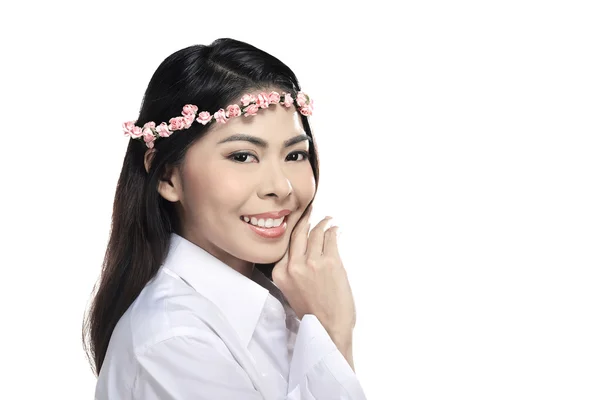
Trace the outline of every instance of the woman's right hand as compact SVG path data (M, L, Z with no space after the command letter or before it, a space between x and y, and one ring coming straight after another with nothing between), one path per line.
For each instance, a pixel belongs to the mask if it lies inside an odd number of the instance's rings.
M309 218L312 206L299 221L292 234L286 255L274 266L272 274L273 281L283 293L300 320L306 314L312 314L316 316L336 344L351 345L352 337L352 332L356 322L356 312L352 292L348 281L347 274L340 257L337 244L338 226L329 227L331 217L327 217L322 220L310 231Z

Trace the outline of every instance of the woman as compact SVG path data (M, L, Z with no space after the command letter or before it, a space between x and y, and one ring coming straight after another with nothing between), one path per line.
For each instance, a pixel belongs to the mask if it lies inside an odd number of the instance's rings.
M310 230L308 219L318 183L318 157L308 118L313 112L312 98L302 91L294 73L278 59L244 42L221 38L208 46L196 45L175 52L160 65L149 83L137 121L124 123L125 135L130 139L115 196L111 234L98 287L84 330L89 337L89 354L99 375L95 399L361 399L366 398L353 370L352 331L355 324L355 310L351 291L337 248L337 233L328 216Z

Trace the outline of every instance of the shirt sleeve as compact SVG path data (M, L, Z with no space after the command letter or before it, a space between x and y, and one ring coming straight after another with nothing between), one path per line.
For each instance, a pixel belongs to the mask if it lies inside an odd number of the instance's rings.
M210 331L205 332L200 330L174 336L153 345L137 356L137 374L133 389L133 400L177 400L232 399L264 400L255 388L249 377L217 335Z
M329 335L316 316L307 313L302 319L299 328L290 365L288 400L312 400L327 399L356 400L366 400L365 394L353 370L331 339Z
M138 353L136 357L137 369L136 377L132 391L132 398L136 400L178 400L229 399L264 400L262 396L255 388L250 378L218 336L211 331L198 330L170 337L157 343ZM305 315L300 324L290 365L288 393L284 400L320 400L333 398L343 400L362 400L366 398L356 376L323 327L314 315Z

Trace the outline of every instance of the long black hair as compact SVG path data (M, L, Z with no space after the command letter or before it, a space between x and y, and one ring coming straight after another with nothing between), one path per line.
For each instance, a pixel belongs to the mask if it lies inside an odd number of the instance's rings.
M112 333L118 321L162 265L169 247L170 233L179 231L179 222L173 204L161 197L157 190L158 181L164 176L167 166L181 167L187 149L207 132L207 126L195 122L189 129L176 132L167 139L156 139L155 153L147 173L144 164L144 157L147 147L142 140L130 140L125 155L114 199L110 236L103 263L100 277L94 288L96 293L83 323L83 344L94 371L97 375L102 366ZM294 72L277 58L249 44L229 38L221 38L208 45L194 45L175 52L161 63L153 75L145 92L136 125L140 126L149 121L167 121L172 117L179 115L184 104L195 104L202 110L217 110L229 104L238 103L242 94L255 90L273 88L291 93L294 97L301 89ZM319 165L315 142L307 117L300 114L304 130L312 139L309 150L309 159L318 187ZM274 264L255 265L270 278Z

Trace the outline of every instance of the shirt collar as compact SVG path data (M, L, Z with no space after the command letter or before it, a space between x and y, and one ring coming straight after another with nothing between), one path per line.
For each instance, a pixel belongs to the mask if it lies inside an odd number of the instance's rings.
M216 305L226 317L237 333L245 346L249 344L270 291L279 290L255 267L251 279L248 278L224 263L205 250L176 233L172 233L169 251L162 267L173 271L198 292ZM266 288L260 285L268 285L269 282L271 286ZM256 279L258 283L252 279Z

